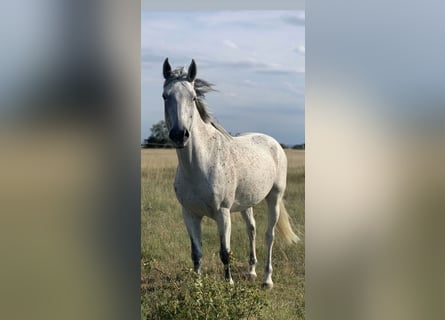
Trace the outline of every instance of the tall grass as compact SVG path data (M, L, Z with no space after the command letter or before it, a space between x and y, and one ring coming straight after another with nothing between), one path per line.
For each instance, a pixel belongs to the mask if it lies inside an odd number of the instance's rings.
M267 221L266 207L264 201L254 208L254 212L257 224L257 249L258 263L257 268L258 278L255 283L249 282L245 276L248 266L248 241L244 222L239 213L232 214L232 232L231 247L233 255L232 275L236 284L232 289L226 287L219 255L219 245L217 229L214 221L204 218L202 229L203 255L202 268L205 284L197 292L195 279L189 274L192 264L190 256L190 243L182 218L180 206L174 194L173 183L177 162L175 150L151 149L142 151L141 183L142 187L141 202L141 306L143 319L160 319L169 315L173 318L188 314L197 319L206 312L198 313L205 307L213 310L206 319L223 319L234 313L245 319L304 319L304 182L305 178L304 163L304 151L296 150L286 150L288 158L288 170L287 189L284 199L295 231L302 240L298 245L287 246L278 236L274 246L273 262L274 272L274 288L268 292L260 290L266 254L264 233L266 229ZM206 300L199 305L196 301L198 296Z

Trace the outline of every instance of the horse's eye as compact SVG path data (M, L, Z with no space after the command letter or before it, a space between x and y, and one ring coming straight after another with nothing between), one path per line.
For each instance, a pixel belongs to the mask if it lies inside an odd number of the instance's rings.
M197 97L195 95L193 98L193 101L196 101L197 99Z

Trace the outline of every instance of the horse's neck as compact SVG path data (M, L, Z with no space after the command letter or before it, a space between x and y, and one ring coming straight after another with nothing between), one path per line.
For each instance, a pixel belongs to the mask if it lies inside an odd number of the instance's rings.
M210 161L216 160L213 152L215 144L219 144L218 140L222 138L222 135L210 123L206 123L198 116L197 116L190 131L190 142L182 149L177 149L177 152L179 164L184 173L193 175L199 172L204 173L208 170Z

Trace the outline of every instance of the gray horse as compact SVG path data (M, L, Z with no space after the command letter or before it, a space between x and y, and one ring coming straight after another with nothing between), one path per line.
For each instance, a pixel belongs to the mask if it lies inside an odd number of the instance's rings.
M263 134L251 133L233 137L226 132L213 118L209 113L204 99L206 93L213 90L212 85L205 81L197 78L197 67L194 59L186 72L184 68L172 70L167 57L163 65L163 73L165 80L163 88L163 95L165 110L165 118L169 132L169 136L175 146L179 162L174 185L177 198L182 206L182 213L191 241L191 253L195 272L200 272L202 252L201 233L201 221L204 216L214 219L217 223L220 239L220 258L224 265L225 278L233 284L230 268L231 211L240 211L246 223L250 246L249 269L248 275L252 279L256 278L255 266L257 262L255 247L256 228L252 207L265 198L268 206L268 225L266 233L267 255L263 286L270 289L273 285L272 276L272 251L275 225L286 242L296 243L300 240L290 227L289 217L282 200L286 185L287 163L286 155L278 142L269 136Z

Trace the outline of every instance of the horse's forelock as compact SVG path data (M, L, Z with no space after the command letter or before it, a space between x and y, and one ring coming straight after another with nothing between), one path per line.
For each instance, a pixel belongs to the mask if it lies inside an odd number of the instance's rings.
M173 81L180 81L187 80L187 71L184 69L186 68L180 67L182 68L178 68L171 71L170 76L166 79L164 83L164 87L171 83Z

